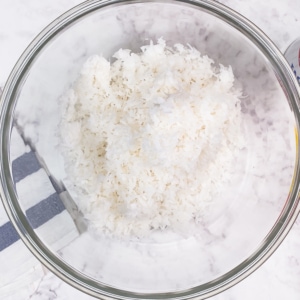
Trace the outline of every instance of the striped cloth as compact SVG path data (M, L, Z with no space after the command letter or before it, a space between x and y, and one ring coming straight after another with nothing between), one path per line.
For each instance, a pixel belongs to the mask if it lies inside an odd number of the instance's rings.
M52 249L56 251L62 249L79 236L78 232L74 224L72 219L64 206L44 169L41 167L34 152L26 145L15 128L12 129L11 146L12 172L17 192L22 201L22 208L26 212L26 216L32 227L43 237L43 241L50 245ZM31 284L34 290L34 282L43 276L43 267L26 248L21 241L19 236L7 216L1 203L0 206L0 294L0 299L6 299L16 289L29 289Z

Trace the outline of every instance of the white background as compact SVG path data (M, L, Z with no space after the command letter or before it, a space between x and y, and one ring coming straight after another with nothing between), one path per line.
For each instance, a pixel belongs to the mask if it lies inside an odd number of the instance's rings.
M262 267L249 277L234 287L212 298L214 300L300 300L300 222L299 218L286 239L275 253ZM0 0L0 87L3 87L10 72L21 53L35 36L47 25L66 10L82 2L77 0ZM0 298L4 300L11 299L21 300L26 299L46 300L59 299L91 299L93 298L76 290L59 279L46 269L31 255L22 242L20 240L12 246L0 253ZM250 0L246 1L238 0L221 0L220 2L229 6L241 13L253 22L265 32L283 52L293 40L300 36L300 0L294 0ZM0 216L5 214L0 203ZM5 274L1 273L5 268L9 271ZM8 283L4 284L5 279L9 278Z

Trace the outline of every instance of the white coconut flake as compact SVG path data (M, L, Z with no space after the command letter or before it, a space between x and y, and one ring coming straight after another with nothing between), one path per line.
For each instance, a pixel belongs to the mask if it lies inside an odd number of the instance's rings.
M66 164L67 179L76 195L75 200L89 223L89 227L93 232L118 236L148 236L152 231L169 229L178 232L188 229L190 224L200 222L224 184L230 180L230 170L235 155L243 146L241 127L240 91L234 88L234 77L231 67L220 66L216 67L212 59L201 55L196 49L179 44L167 48L165 41L160 39L157 44L151 43L142 47L140 53L133 53L129 50L121 49L113 55L115 60L112 64L104 58L96 55L88 59L82 69L78 80L64 98L65 106L61 127L62 146Z

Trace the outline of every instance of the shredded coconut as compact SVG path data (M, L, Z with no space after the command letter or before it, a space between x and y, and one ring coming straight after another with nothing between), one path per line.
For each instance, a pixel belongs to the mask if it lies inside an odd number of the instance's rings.
M133 53L129 50L121 49L114 54L112 64L102 56L96 55L88 59L82 69L79 78L64 99L66 104L61 125L61 133L68 180L76 192L75 200L88 221L91 229L99 233L120 236L147 236L151 231L169 229L180 232L193 223L201 222L201 218L219 193L220 187L228 181L234 154L242 147L241 124L240 91L234 87L234 77L231 67L215 66L214 60L202 55L194 48L177 44L169 48L161 38L156 45L152 43L141 48L141 53Z

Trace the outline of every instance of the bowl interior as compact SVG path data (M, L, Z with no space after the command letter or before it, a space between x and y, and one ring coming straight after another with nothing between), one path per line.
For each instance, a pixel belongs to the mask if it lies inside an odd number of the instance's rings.
M247 259L267 242L268 236L281 214L289 198L297 156L295 137L296 119L290 106L286 88L280 79L281 73L268 53L255 44L254 40L244 34L241 29L218 17L217 13L202 4L197 7L188 3L149 1L145 2L116 3L111 5L86 6L62 26L58 24L46 33L32 49L25 60L25 66L14 88L9 125L6 131L11 133L4 142L10 154L11 171L6 175L12 177L11 196L13 205L23 221L33 243L37 245L55 261L61 272L75 274L81 284L121 295L137 295L141 298L148 294L176 292L188 295L215 285L213 281L223 280L233 268L247 266ZM232 180L223 188L222 196L215 199L204 223L199 226L197 236L185 236L158 234L144 240L120 240L106 237L96 238L88 232L79 233L71 217L59 199L44 169L38 166L33 149L25 145L20 135L20 128L26 138L32 142L54 177L63 181L65 177L64 162L58 146L60 142L57 133L61 116L60 109L61 96L70 88L76 79L82 65L89 56L97 54L110 58L115 51L121 48L128 48L135 52L151 40L156 41L160 37L164 38L169 46L178 43L189 44L214 60L216 64L231 65L236 78L236 83L244 92L241 100L243 117L242 128L245 138L245 146L240 152L232 172ZM37 163L37 168L24 179L24 166ZM41 199L47 201L40 204Z

